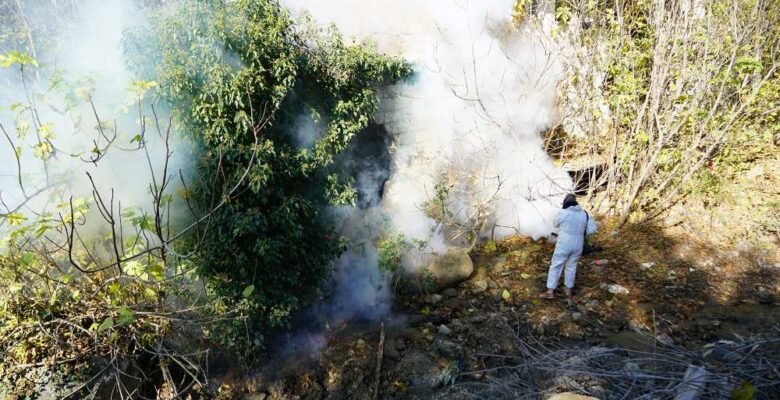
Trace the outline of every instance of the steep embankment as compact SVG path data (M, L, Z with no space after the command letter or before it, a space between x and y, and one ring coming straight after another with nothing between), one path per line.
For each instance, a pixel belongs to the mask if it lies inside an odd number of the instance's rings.
M383 353L378 355L379 326L353 323L323 328L314 340L321 340L321 351L307 347L291 348L245 378L229 380L234 394L245 393L251 398L372 398L377 356L383 360L379 386L380 398L513 398L521 393L531 399L555 392L574 391L606 398L664 390L674 394L690 363L704 366L723 383L709 385L705 391L727 394L744 380L757 390L757 398L770 398L780 390L780 379L770 365L780 359L777 341L765 343L765 339L780 336L780 264L767 253L718 248L672 230L651 226L629 226L617 231L609 220L594 240L606 250L580 262L574 299L539 300L536 296L543 287L553 244L516 237L496 243L490 241L472 253L476 268L470 279L441 293L398 297L396 306L400 316L386 323ZM636 370L635 388L630 375L620 375L627 368Z

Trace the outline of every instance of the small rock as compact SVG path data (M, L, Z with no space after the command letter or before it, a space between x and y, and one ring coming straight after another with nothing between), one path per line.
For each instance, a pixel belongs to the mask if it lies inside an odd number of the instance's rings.
M442 307L448 308L457 311L463 310L464 306L463 302L460 299L456 298L446 298L440 303Z
M572 315L572 319L573 321L577 321L581 320L582 316L582 313L578 312L573 312Z
M502 262L503 263L500 263L493 265L492 269L496 272L500 272L506 269L506 264Z
M557 316L554 320L557 323L565 323L569 322L573 320L573 316L566 312L563 312Z
M507 257L505 256L498 256L500 257L495 257L490 261L496 265L503 264L507 261Z
M451 329L446 326L446 325L443 324L438 327L438 333L442 335L448 335L452 333Z
M759 285L758 290L758 302L761 304L768 304L772 303L772 297L771 293L769 293L765 287Z
M438 303L442 300L443 296L438 294L432 294L430 298L430 302L433 304L437 304Z
M458 296L458 291L454 288L448 288L443 291L442 290L442 295L443 295L447 297L453 298Z
M453 342L443 339L437 339L432 343L431 347L434 351L446 357L453 358L457 358L462 350L461 346Z
M395 346L398 351L404 351L406 348L406 341L402 339L398 339L396 342Z
M243 398L246 400L264 400L267 398L267 394L265 393L252 393Z
M641 263L641 269L644 270L650 269L654 267L656 263L652 262Z
M492 279L488 279L487 281L489 289L496 289L498 288L498 284L494 281Z
M474 293L480 293L485 292L488 288L488 284L486 280L479 280L475 282L473 282L471 291Z
M599 306L599 302L596 300L590 300L592 301L588 301L585 305L585 309L589 311L593 311Z
M487 316L483 315L478 315L471 317L469 320L470 323L478 324L482 323L487 320Z
M396 347L394 346L385 346L384 353L384 355L390 359L396 360L400 359L400 353Z

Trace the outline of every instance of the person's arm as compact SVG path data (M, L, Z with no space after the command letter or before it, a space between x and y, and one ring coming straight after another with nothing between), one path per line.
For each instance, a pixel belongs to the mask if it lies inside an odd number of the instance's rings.
M594 218L591 216L589 216L587 223L586 229L586 233L587 235L591 235L597 232L597 225Z
M559 211L555 216L553 222L553 232L551 233L552 237L558 237L558 232L561 221L561 217L562 213Z
M554 219L553 226L556 230L559 229L560 225L562 221L563 213L562 211L558 211L555 216Z

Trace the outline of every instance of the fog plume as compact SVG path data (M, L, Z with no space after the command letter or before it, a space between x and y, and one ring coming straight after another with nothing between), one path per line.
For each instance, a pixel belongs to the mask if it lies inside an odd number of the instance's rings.
M405 268L415 272L434 255L454 246L471 247L480 237L499 238L518 233L536 238L548 235L562 196L572 187L568 173L556 167L543 149L542 132L556 123L556 84L563 74L550 32L553 21L550 14L533 15L519 23L512 20L513 0L353 1L283 0L295 15L308 15L322 25L333 24L349 39L373 42L381 53L401 56L413 64L415 74L411 80L383 90L376 122L386 130L391 143L388 149L391 159L386 180L380 167L365 169L362 176L380 178L359 180L359 187L379 188L382 197L375 205L342 211L342 234L365 243L374 237L400 231L407 239L427 243L423 249L410 251L404 259ZM349 302L337 301L340 314L365 314L365 310L387 310L386 286L376 270L375 247L363 244L343 257L336 273L336 298L348 298ZM351 273L358 262L365 271Z
M34 31L52 35L38 39L48 44L38 48L34 56L39 66L25 65L23 81L18 64L0 70L0 79L4 84L0 92L0 121L21 154L21 174L28 194L42 188L47 188L18 211L31 216L53 211L57 204L73 198L92 199L92 185L86 173L90 173L107 202L113 189L115 203L121 203L124 210L134 207L151 208L152 200L149 190L152 168L159 176L165 156L164 144L157 125L164 136L169 120L164 109L158 107L156 120L148 104L143 105L144 133L137 103L140 93L132 90L133 75L129 69L123 49L123 37L127 30L145 26L146 20L133 0L111 1L88 0L68 5L60 5L62 13L51 11L53 5L43 2L24 2L25 12L31 15L45 15L56 19L56 28L35 27ZM3 199L11 209L25 198L17 182L18 166L5 138L0 149L0 182ZM175 171L187 165L188 147L177 141L177 135L170 135L175 148L170 170ZM34 151L40 137L46 131L50 131L51 153L46 166ZM51 19L28 19L29 24L55 24ZM141 148L137 136L143 134L149 159ZM20 109L8 105L34 103L34 109Z

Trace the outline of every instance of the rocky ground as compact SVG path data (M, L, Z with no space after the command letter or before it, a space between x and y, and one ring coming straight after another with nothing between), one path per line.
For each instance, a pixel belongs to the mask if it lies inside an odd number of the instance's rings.
M630 387L608 374L624 374L625 369L665 371L660 353L669 360L668 374L678 385L689 364L704 365L713 370L713 349L728 346L735 351L751 350L738 365L746 365L748 357L760 357L747 364L760 366L771 362L780 351L774 338L780 337L780 260L770 251L712 249L706 242L652 226L633 226L616 231L608 220L594 240L605 250L581 260L573 299L540 300L536 295L543 289L553 244L516 237L498 242L488 241L471 253L475 271L467 280L437 293L398 296L395 319L385 321L382 352L378 322L353 322L328 328L310 338L316 349L307 346L267 359L241 377L232 376L218 380L225 398L270 399L351 399L504 398L544 398L552 394L569 391L609 398L623 391L636 395L651 392L664 377L628 380ZM740 384L754 398L772 398L780 393L780 371L757 367L741 375L723 375L710 385L706 397L733 396L731 386ZM588 373L562 374L554 371L572 363L589 364ZM377 396L374 392L377 360L382 360ZM724 357L718 365L725 370L737 370ZM673 397L660 391L654 398ZM748 348L734 343L754 343Z

